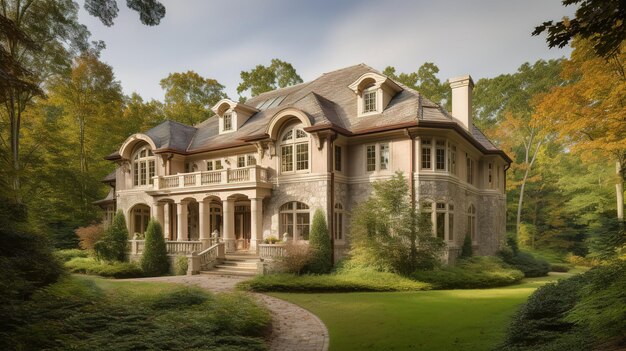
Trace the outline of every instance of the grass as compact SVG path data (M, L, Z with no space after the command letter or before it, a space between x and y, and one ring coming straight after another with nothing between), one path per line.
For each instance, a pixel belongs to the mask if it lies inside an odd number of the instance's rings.
M98 261L92 257L75 257L64 263L64 266L72 273L88 274L114 278L130 278L141 277L145 274L137 264L129 262L110 262Z
M411 291L428 290L432 287L430 284L412 280L390 273L377 272L372 270L362 269L350 269L327 275L306 275L298 276L291 274L278 274L258 276L250 280L239 283L238 288L242 290L262 292L273 291L306 292L344 292L367 291Z
M510 317L536 288L561 277L567 277L572 274L559 273L545 277L524 279L521 284L500 288L484 290L448 290L411 292L345 293L306 294L294 293L274 293L270 295L289 301L305 308L317 315L328 327L330 335L330 350L427 350L432 351L443 350L490 350L503 340Z
M184 349L236 351L243 350L266 350L264 337L270 322L270 316L267 310L259 305L249 297L239 293L222 294L214 295L198 288L191 288L167 283L117 281L87 276L70 276L37 293L32 301L25 306L23 322L13 330L0 331L0 340L8 340L9 349L28 350L40 349L53 350L142 350L165 349L180 350Z

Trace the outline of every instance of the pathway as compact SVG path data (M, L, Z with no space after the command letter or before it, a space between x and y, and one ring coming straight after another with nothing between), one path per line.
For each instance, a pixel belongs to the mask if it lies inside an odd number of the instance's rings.
M275 351L328 351L329 337L327 328L319 318L305 309L291 303L263 294L254 293L253 295L269 309L272 315L272 332L270 338L270 350ZM184 284L196 286L215 292L226 292L233 291L236 283L249 279L248 277L208 275L201 274L190 276L172 276L130 279L136 281L151 281Z

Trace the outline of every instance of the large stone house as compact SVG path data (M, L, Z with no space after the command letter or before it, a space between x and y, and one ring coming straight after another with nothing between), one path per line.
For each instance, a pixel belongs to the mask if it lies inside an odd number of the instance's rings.
M145 132L130 136L109 159L118 165L114 173L103 180L112 186L110 196L99 202L110 218L115 210L123 210L131 233L143 233L150 218L154 217L162 224L170 253L199 251L210 246L212 235L218 234L227 252L241 251L258 252L264 239L273 236L281 239L286 233L295 240L307 240L314 211L319 208L326 214L336 259L345 254L350 242L350 211L369 196L374 181L389 179L400 170L410 182L411 197L421 209L432 213L433 234L447 241L449 260L455 259L466 234L470 235L479 254L492 254L498 249L505 232L505 173L511 161L505 153L495 147L472 122L472 79L468 75L452 79L452 114L419 93L398 83L363 63L324 74L312 81L258 95L242 103L225 98L212 108L216 115L195 126L167 121Z

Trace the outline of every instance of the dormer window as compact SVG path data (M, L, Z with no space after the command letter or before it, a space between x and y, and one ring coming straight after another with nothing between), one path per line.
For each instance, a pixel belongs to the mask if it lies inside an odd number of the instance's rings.
M232 129L232 113L230 112L228 112L223 115L223 130L226 131L231 131Z
M373 87L366 89L363 93L363 113L375 112L377 109L376 105L377 96L377 92L375 87Z
M364 74L348 87L357 95L357 116L364 116L382 113L386 107L397 93L401 92L402 88L397 84L386 76L373 72L369 72Z

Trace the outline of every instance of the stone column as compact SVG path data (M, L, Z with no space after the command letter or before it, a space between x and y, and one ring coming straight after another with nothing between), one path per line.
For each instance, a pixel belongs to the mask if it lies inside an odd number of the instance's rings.
M261 243L263 239L262 228L262 220L263 216L262 207L262 198L250 198L251 206L251 234L250 249L256 251L257 245Z
M202 243L203 249L208 248L210 244L209 221L209 210L210 206L209 203L204 200L199 202L199 239Z
M171 204L167 201L164 205L164 213L163 230L164 236L168 241L170 237L170 229L171 213L170 208Z
M223 238L225 243L225 247L227 252L232 252L236 251L236 245L234 229L234 199L227 199L223 201Z
M186 201L181 201L176 203L177 207L177 241L188 241L189 236L188 235L188 209Z

